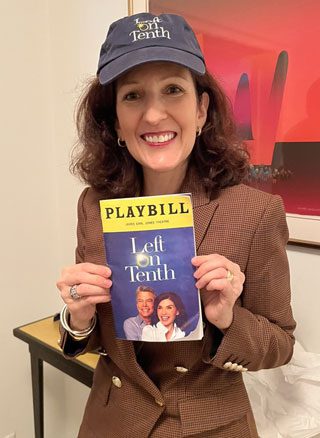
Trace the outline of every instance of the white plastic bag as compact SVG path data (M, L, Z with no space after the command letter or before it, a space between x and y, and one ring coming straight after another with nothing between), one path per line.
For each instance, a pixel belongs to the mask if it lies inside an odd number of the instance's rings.
M275 369L267 370L261 370L257 372L248 372L244 374L244 378L254 414L260 438L311 438L320 434L320 354L306 352L300 344L296 342L293 356L289 364Z

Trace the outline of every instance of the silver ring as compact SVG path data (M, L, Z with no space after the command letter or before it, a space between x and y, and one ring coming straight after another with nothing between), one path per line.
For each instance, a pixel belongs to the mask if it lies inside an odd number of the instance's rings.
M81 299L81 297L77 292L76 287L77 289L77 285L72 285L70 288L69 293L71 297L73 300L77 300Z
M229 270L227 270L227 274L226 278L229 282L233 282L232 281L234 277L234 274Z

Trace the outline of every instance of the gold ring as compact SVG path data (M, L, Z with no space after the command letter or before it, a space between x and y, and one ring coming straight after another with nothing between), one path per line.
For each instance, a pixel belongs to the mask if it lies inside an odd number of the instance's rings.
M234 277L234 274L229 270L227 270L227 274L226 278L229 282L233 282L232 281Z

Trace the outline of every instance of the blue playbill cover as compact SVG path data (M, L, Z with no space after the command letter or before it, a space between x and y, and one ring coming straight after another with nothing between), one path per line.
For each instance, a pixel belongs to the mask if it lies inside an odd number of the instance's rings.
M100 201L100 207L107 263L112 271L111 301L115 325L116 336L121 339L157 342L196 340L203 339L203 329L199 290L195 287L194 269L190 259L195 255L195 243L191 194L175 194L168 195L115 199Z

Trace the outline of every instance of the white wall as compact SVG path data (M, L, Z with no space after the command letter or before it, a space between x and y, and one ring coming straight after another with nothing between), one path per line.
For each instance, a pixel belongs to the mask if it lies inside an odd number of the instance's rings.
M75 138L73 111L75 102L85 78L95 73L99 49L109 24L114 20L126 14L127 1L95 0L0 0L0 51L1 55L0 108L1 143L1 196L2 204L0 220L1 240L1 286L2 300L0 326L2 345L2 358L0 366L0 438L15 431L18 438L33 438L32 400L28 346L12 336L12 328L60 311L61 302L55 287L55 282L61 266L72 262L75 242L76 203L81 187L68 173L69 154ZM296 332L306 348L320 352L318 336L319 324L317 315L320 299L315 274L320 271L320 251L290 247L288 252L292 270L293 302L299 325ZM45 369L45 422L46 438L75 438L89 389L46 364ZM145 5L141 0L140 9Z
M53 139L55 152L55 170L58 220L59 268L73 261L75 241L75 234L76 202L82 187L68 172L70 151L75 140L74 119L74 107L83 86L88 77L95 75L100 47L105 38L110 23L123 16L127 13L127 1L95 0L89 2L85 0L49 0L49 30L51 53L51 65L50 69L54 127ZM60 435L66 438L74 438L77 433L88 394L89 389L67 376L62 376L60 372L48 366L45 390L46 398L45 420L46 438L55 438Z
M1 79L0 83L1 169L1 206L0 227L1 261L0 266L2 303L1 308L0 329L2 344L0 372L0 438L12 432L19 438L30 438L34 437L29 356L27 345L12 336L12 329L20 325L53 314L61 309L61 301L54 285L61 266L72 262L74 253L77 197L81 187L68 172L69 155L74 139L73 107L84 79L95 73L99 50L109 24L127 13L127 1L86 0L0 0L0 27ZM46 438L75 438L88 389L47 365L45 369L45 398Z
M1 438L10 432L17 431L19 437L32 437L32 414L29 357L26 345L12 337L12 329L17 326L55 312L58 306L54 285L56 275L59 249L55 243L57 232L57 215L54 192L54 159L51 136L50 103L48 96L48 78L47 73L49 57L47 35L47 17L46 2L41 0L20 1L16 0L1 0L0 5L0 41L1 67L0 94L1 98L0 113L1 135L1 214L0 218L1 246L1 309L0 328L2 345L1 354L1 365L0 434Z

